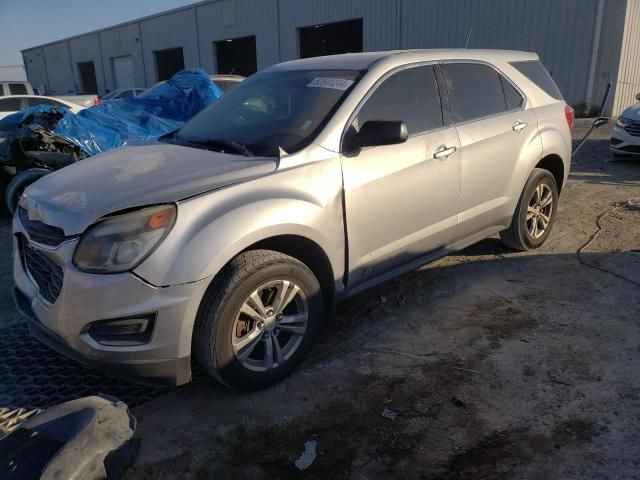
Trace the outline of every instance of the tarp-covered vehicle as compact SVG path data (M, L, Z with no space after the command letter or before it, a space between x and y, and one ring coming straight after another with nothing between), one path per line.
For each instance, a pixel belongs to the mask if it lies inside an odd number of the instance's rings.
M108 101L75 114L64 108L45 106L33 107L6 117L0 121L0 162L4 183L10 180L5 193L8 208L13 214L21 194L27 186L48 173L83 159L130 143L152 139L179 128L188 120L218 99L223 93L202 69L189 69L177 73L169 80L153 87L140 96Z

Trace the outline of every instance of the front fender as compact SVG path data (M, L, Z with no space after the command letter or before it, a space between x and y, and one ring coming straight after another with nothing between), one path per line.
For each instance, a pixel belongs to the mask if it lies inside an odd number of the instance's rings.
M300 167L285 172L227 188L198 197L179 202L176 223L168 236L149 258L135 269L135 273L151 284L158 286L166 286L192 282L214 276L236 255L257 242L279 235L296 235L311 240L321 247L328 257L337 278L342 276L344 268L344 230L342 208L340 167L338 161L328 161Z

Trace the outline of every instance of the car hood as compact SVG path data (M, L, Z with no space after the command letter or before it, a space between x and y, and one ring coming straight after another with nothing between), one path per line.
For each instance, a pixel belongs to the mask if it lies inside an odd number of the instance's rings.
M92 223L101 217L124 209L176 201L245 180L266 175L277 170L277 159L268 157L246 157L168 144L155 143L146 145L124 147L87 159L45 176L28 188L19 203L28 210L29 218L62 228L67 236L80 234Z
M638 103L624 110L620 116L630 120L636 121L640 121L640 103Z

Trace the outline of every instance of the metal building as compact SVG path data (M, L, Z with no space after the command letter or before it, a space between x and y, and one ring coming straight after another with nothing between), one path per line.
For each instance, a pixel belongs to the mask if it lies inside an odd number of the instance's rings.
M247 75L277 62L308 56L345 52L416 48L500 48L533 51L538 53L570 103L582 113L598 106L608 82L612 82L614 94L607 107L607 113L617 114L633 102L640 89L640 0L210 0L24 50L23 57L28 77L32 84L51 94L85 91L103 94L110 90L129 86L146 87L166 78L181 68L201 67L210 73L234 73Z

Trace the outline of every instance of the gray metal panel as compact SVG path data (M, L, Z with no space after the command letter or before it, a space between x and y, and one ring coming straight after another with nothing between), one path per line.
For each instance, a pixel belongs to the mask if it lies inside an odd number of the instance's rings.
M140 22L141 32L143 40L143 49L145 70L148 83L153 84L157 79L154 51L172 48L182 47L183 51L185 68L199 67L197 30L194 7L162 15L155 16Z
M281 61L299 58L299 47L298 28L318 24L358 18L363 18L363 47L364 51L388 50L397 48L398 43L397 0L279 0Z
M34 88L38 88L42 94L48 91L48 84L46 62L42 48L36 48L23 51L23 59L26 71L27 77Z
M490 2L470 0L403 0L401 11L401 48L463 48L471 30L469 48L491 48L523 50L536 52L552 74L569 103L579 103L585 101L597 4L597 0L535 0L494 0Z
M133 61L136 86L141 87L150 86L145 77L143 58L142 41L138 23L133 23L99 32L102 50L103 62L103 67L105 71L106 87L107 90L112 90L116 88L113 67L113 58L124 56L131 56Z
M618 115L629 106L637 102L634 96L640 92L640 0L628 0L625 22L624 32L620 57L620 66L617 80L615 100L613 110L613 115Z
M48 45L43 48L43 53L46 58L50 94L62 94L75 91L75 84L71 62L69 54L69 46L67 41Z
M597 61L594 79L593 92L591 97L593 110L599 109L601 103L608 84L611 80L613 88L605 109L605 115L611 115L615 100L616 85L620 66L620 53L624 31L624 22L627 6L627 0L604 0L603 16L601 25L600 40L597 55Z
M217 73L214 44L217 41L253 35L256 35L257 65L259 70L279 62L278 31L277 26L278 20L276 4L275 0L224 0L196 7L198 26L201 65L208 73Z
M81 81L79 75L77 64L81 62L93 61L95 70L98 90L99 93L105 93L105 78L100 51L99 34L91 34L69 40L69 45L72 67L76 70L77 85L76 89L82 89Z

